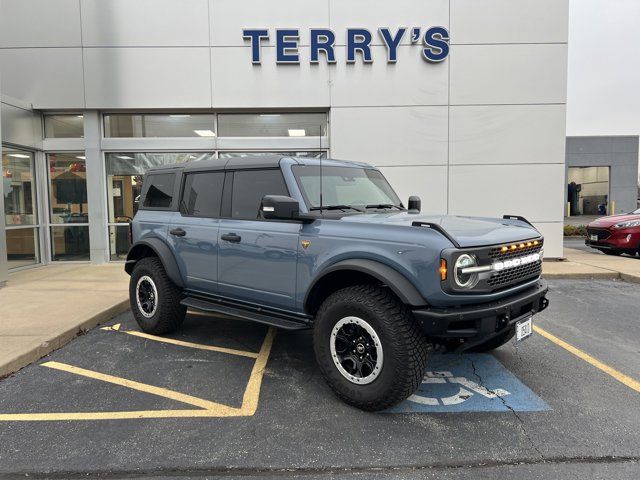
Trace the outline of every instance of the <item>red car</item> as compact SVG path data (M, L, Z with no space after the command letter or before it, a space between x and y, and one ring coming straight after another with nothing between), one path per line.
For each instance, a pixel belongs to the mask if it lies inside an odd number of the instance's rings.
M618 215L602 217L590 223L587 227L587 237L585 243L589 246L602 252L609 255L619 255L626 253L631 255L640 254L640 208L628 214Z

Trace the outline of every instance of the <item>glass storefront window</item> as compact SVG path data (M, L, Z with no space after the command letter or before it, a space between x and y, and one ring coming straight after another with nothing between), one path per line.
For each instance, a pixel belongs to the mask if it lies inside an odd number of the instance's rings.
M211 114L104 114L104 123L105 137L215 137L215 115Z
M130 221L137 211L143 176L150 167L204 160L215 158L212 153L169 152L171 153L105 153L108 201L109 213L108 223L125 223Z
M4 201L5 224L9 226L14 225L34 225L38 222L36 218L35 199L34 162L33 153L19 150L10 150L3 148L2 163L2 174Z
M325 136L327 127L327 113L292 113L272 114L265 113L261 114L218 114L218 133L220 137L286 137Z
M126 260L126 257L131 244L130 229L128 225L110 225L109 230L110 256L110 261L121 261Z
M45 138L84 138L84 130L83 115L79 114L63 114L61 115L46 115L44 118L44 122Z
M49 169L50 215L51 224L88 223L87 189L86 180L86 166L84 153L49 153L47 157Z
M52 226L50 230L51 232L51 244L52 260L57 261L87 261L90 259L89 242L89 226L84 226L67 225L63 226Z

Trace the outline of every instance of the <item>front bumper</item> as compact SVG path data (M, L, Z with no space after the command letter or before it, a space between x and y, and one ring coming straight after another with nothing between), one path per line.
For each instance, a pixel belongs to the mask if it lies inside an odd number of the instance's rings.
M608 249L633 251L637 250L640 243L640 231L628 229L622 229L617 231L613 231L610 236L605 239L595 241L590 239L588 235L585 240L585 245L599 250Z
M546 296L548 289L547 283L541 278L536 285L529 289L506 298L486 304L453 308L426 308L413 310L414 317L428 337L443 341L455 339L460 339L461 343L455 351L463 351L483 343L492 338L514 327L517 322L547 308L549 302Z

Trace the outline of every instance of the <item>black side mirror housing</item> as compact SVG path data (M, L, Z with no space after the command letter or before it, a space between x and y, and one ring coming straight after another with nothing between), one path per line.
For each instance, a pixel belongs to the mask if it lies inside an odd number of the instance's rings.
M415 214L420 213L421 209L421 201L420 197L416 196L410 196L408 200L408 213Z
M300 208L298 200L287 196L277 195L267 195L262 198L261 211L262 217L267 219L295 220L299 219L300 212L299 208Z

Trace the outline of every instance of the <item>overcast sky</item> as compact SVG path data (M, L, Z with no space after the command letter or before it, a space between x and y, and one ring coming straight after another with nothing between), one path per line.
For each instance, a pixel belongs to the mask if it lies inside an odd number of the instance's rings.
M567 136L596 135L640 135L640 0L570 0L568 81L567 118Z

